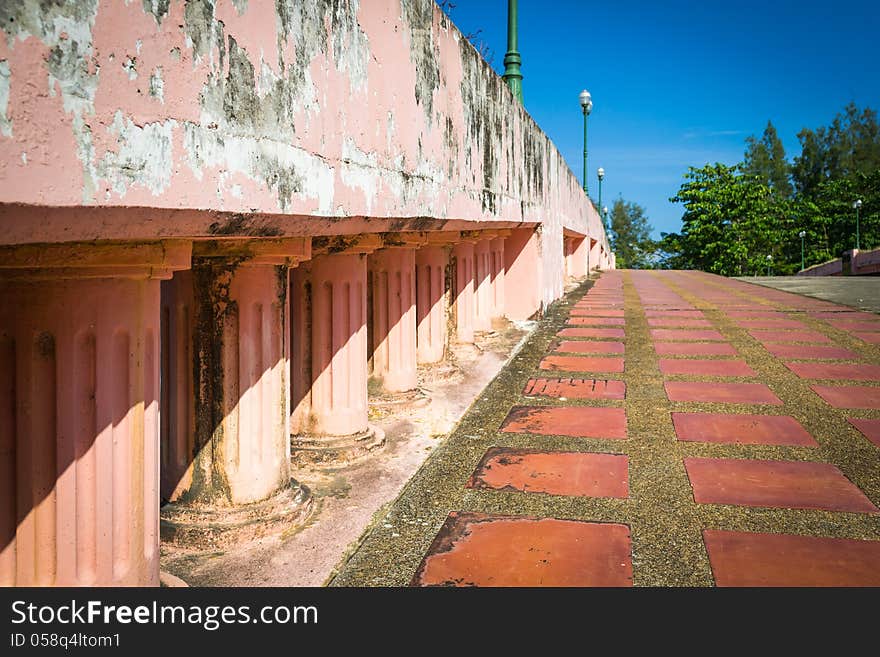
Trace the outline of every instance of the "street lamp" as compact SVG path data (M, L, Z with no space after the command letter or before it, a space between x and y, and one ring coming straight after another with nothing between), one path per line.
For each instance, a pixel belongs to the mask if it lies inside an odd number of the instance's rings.
M610 225L608 222L608 213L609 211L606 205L602 209L603 216L606 229L610 229Z
M805 250L804 243L806 232L802 230L798 234L801 239L801 248L802 264L801 271L805 270L805 256L804 258Z
M584 192L588 194L587 169L587 117L591 112L593 105L590 93L586 90L584 90L580 93L579 98L584 117L584 139L583 162L583 178Z
M521 64L522 64L521 56L518 50L518 13L517 0L508 0L508 45L504 60L505 70L502 77L508 85L515 98L522 104L523 100Z
M605 174L604 168L599 167L597 171L598 183L599 188L598 199L598 206L602 208L602 182L604 178Z
M856 211L856 250L860 250L860 238L859 215L859 211L863 204L862 199L857 199L852 206Z
M771 270L771 266L773 259L772 255L767 254L766 258L767 262L767 275L769 278Z

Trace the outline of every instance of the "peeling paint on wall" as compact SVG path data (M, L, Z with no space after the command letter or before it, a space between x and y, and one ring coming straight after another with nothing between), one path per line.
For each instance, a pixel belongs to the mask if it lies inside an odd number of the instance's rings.
M7 61L0 61L0 135L8 137L12 135L12 123L8 117L8 107L10 80L10 69Z
M107 130L114 135L119 146L118 151L110 151L106 153L97 167L97 174L108 183L117 194L123 197L130 186L137 185L145 186L155 195L161 194L170 184L173 170L172 141L173 132L176 122L172 120L140 126L135 125L130 119L124 118L121 112L117 112L113 123Z
M414 91L416 101L424 110L429 126L432 122L434 110L433 94L440 87L440 74L434 36L433 24L435 4L432 0L400 0L402 15L409 28L410 42L410 57L416 69L416 83Z

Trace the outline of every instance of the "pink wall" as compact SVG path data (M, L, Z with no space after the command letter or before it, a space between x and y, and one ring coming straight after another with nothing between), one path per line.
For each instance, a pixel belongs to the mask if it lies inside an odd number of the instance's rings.
M0 229L1 243L246 235L287 235L466 227L473 221L514 227L522 222L542 223L541 246L545 304L561 294L563 227L605 241L600 221L559 152L451 22L430 0L343 0L337 3L217 1L211 15L185 8L183 0L171 0L164 15L145 10L165 3L59 1L44 8L35 0L23 0L6 10L14 20L4 22L0 36L0 64L9 75L0 75ZM126 212L105 212L110 208L132 208Z

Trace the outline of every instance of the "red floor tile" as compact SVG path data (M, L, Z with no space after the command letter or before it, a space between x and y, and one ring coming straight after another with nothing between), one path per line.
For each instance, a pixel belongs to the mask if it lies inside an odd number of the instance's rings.
M778 311L770 310L760 310L757 309L753 310L731 310L726 312L725 314L732 318L787 318L784 314Z
M576 372L604 372L619 373L624 371L624 359L611 357L564 356L556 355L548 355L539 364L541 370Z
M816 379L859 380L872 381L880 381L880 366L867 364L849 364L806 362L786 362L786 366L801 378Z
M880 344L880 332L853 332L852 335L866 342L873 344Z
M672 359L660 359L659 366L661 373L668 375L684 375L730 377L745 377L756 376L756 372L742 360Z
M611 439L625 439L627 435L626 416L623 408L567 407L515 406L510 411L501 428L502 432L509 432Z
M859 311L815 311L808 313L814 317L828 319L842 319L860 321L880 321L880 316L872 313Z
M777 343L769 343L764 346L770 353L777 357L804 360L829 359L844 360L858 360L860 355L850 350L838 347L819 345L801 345Z
M727 340L721 333L715 330L687 330L665 329L653 329L649 331L654 341L717 341L723 342Z
M685 343L663 342L654 342L654 348L657 354L661 356L680 355L686 356L697 355L736 355L736 351L733 346L725 343Z
M572 313L572 316L568 318L568 323L580 326L622 326L627 323L623 317L580 317Z
M621 400L625 399L626 386L624 382L611 380L581 379L560 378L562 379L535 378L529 380L524 389L523 394L527 396L543 396L568 399L606 399Z
M610 498L628 498L628 458L623 455L570 452L544 452L496 447L487 451L467 485L470 488L501 490L510 489L517 491L544 493L554 495Z
M836 466L825 463L714 458L685 458L684 462L693 489L695 501L700 504L722 504L755 507L814 509L845 512L874 513L880 511Z
M646 317L651 318L672 318L695 319L703 319L705 316L702 311L692 310L645 310Z
M567 321L568 325L587 326L625 326L625 318L592 317L574 316L574 312L572 315Z
M572 308L571 316L589 317L614 318L623 319L625 310L595 310L580 308L576 306Z
M715 530L704 530L703 535L717 587L835 587L880 586L880 541L845 539L782 534L752 533Z
M648 318L647 322L650 327L665 327L688 328L711 328L712 324L710 321L701 319L684 319L657 317L659 318Z
M673 422L678 440L688 442L809 446L818 446L818 444L794 417L778 416L739 414L701 413L672 413Z
M604 328L590 328L578 327L576 328L564 328L557 333L558 337L575 338L607 338L618 339L626 337L624 329Z
M554 350L555 352L564 353L614 354L623 354L625 350L625 345L621 342L599 341L562 341Z
M872 419L848 418L848 422L858 429L868 440L878 447L880 447L880 419Z
M876 321L864 321L842 320L826 320L829 324L838 329L846 331L880 331L880 322Z
M858 386L834 386L812 385L811 389L833 407L838 408L851 408L880 409L880 387Z
M411 586L563 587L615 587L632 585L631 545L629 528L625 525L457 512L451 512L413 578Z
M667 381L665 387L669 401L682 402L726 403L755 404L782 405L782 401L765 385L760 383L726 383Z
M737 321L738 325L745 328L768 329L807 329L803 323L796 320L786 319L756 319L744 320L746 319Z
M781 330L777 331L754 329L748 332L757 340L764 343L783 342L791 343L800 342L809 343L813 342L818 343L824 343L831 342L830 338L816 331L806 330Z

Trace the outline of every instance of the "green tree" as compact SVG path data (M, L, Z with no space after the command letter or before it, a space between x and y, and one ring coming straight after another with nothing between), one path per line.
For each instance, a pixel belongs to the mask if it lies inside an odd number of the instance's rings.
M812 197L818 193L820 185L829 181L852 177L858 174L868 175L880 168L880 127L876 111L868 107L861 111L853 102L835 117L830 125L812 130L804 128L798 135L803 152L794 160L793 175L797 191L803 196Z
M778 196L782 198L788 198L792 196L792 186L790 180L790 166L786 159L784 147L772 122L768 121L767 125L760 139L753 136L747 137L745 157L742 169L744 174L754 178L769 188Z
M742 174L739 165L731 167L717 163L699 168L690 167L677 195L669 200L684 206L681 235L667 236L665 246L675 244L680 250L678 258L680 264L723 275L743 275L761 272L767 265L766 255L773 257L775 273L790 273L793 266L785 251L794 228L790 202L775 195L769 187L750 176Z
M625 201L620 197L614 201L610 216L612 248L617 258L616 263L618 268L642 269L654 267L656 244L650 237L652 229L643 207L635 203Z

